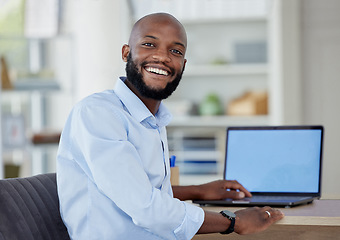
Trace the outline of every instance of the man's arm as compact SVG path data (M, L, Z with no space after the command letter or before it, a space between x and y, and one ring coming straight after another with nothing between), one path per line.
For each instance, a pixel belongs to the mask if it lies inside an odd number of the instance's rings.
M186 186L172 186L174 197L183 200L203 199L205 200L222 199L226 198L239 199L245 197L252 197L251 193L244 188L241 184L236 181L218 180L206 184ZM242 235L254 233L262 231L266 229L271 225L284 217L283 213L281 211L273 209L269 207L257 208L259 207L255 207L237 211L236 213L235 227L234 225L235 232ZM229 227L231 221L218 212L205 211L205 216L204 221L197 234L225 232ZM265 212L270 211L270 216Z
M186 200L195 200L199 199L204 200L216 200L228 198L237 199L241 199L245 197L252 197L251 193L244 188L241 184L236 181L224 180L219 180L200 185L182 186L172 186L174 197L179 199L183 201Z
M247 234L256 233L262 231L266 229L271 225L284 217L284 214L279 210L273 209L269 207L258 208L257 207L240 210L235 212L236 216L235 224L234 228L236 233L243 235ZM231 221L217 212L205 211L205 218L203 223L201 227L197 234L222 232L226 231L229 227ZM270 215L265 212L270 211Z

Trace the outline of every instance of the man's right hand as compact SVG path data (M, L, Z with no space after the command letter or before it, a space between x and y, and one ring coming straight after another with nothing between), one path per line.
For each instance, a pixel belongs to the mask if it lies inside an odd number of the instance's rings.
M236 216L235 226L234 228L236 233L243 235L243 234L247 234L256 233L262 231L266 229L271 225L284 217L284 214L279 210L268 207L258 208L260 207L252 207L254 208L249 208L241 210L235 212Z

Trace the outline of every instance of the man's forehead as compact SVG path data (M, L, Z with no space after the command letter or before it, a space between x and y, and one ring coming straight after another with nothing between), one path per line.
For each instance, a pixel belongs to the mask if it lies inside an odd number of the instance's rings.
M177 37L178 38L177 42L180 42L184 46L186 46L186 34L184 29L182 25L175 18L170 15L156 14L158 15L151 15L141 19L135 24L131 33L130 40L138 40L135 38L144 38L148 37L153 38L157 38L157 34L161 32L167 32L169 36Z
M138 26L139 24L143 25L145 24L147 25L152 24L156 24L161 23L166 24L181 25L177 19L171 15L170 14L162 13L157 13L155 14L151 14L144 17L137 21L135 25Z

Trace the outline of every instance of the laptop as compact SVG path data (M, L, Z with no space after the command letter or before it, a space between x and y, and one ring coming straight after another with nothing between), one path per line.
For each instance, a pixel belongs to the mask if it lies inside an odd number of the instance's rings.
M224 179L231 180L236 180L242 184L246 189L252 193L253 197L239 200L226 199L213 201L196 200L192 202L202 205L210 204L214 205L235 206L263 206L290 207L310 203L315 199L321 198L321 180L322 160L323 138L324 130L322 126L260 126L258 127L231 127L227 128L226 146L226 151L224 167Z

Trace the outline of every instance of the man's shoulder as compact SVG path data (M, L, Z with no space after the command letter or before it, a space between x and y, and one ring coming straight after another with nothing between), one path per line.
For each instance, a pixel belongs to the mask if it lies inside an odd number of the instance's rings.
M114 90L106 90L104 91L92 94L84 98L74 105L73 109L72 110L73 114L80 113L83 115L87 112L91 112L92 114L96 112L98 113L107 112L121 112L124 108L120 100L116 94L115 95Z
M104 105L107 104L120 106L121 105L120 101L118 97L115 93L114 90L106 90L104 91L92 94L86 97L79 102L78 105L83 106L89 106L94 105L96 106L104 104Z

